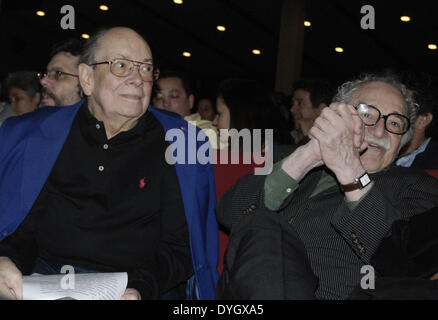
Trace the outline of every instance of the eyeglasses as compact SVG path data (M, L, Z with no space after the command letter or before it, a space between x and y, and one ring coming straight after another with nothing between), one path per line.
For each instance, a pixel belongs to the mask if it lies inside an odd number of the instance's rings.
M47 77L51 80L55 80L56 81L61 80L66 78L66 76L77 77L79 76L69 73L57 70L50 70L52 71L41 72L36 74L37 78L40 80L41 80L46 77Z
M396 113L391 113L387 115L382 115L379 109L373 106L362 103L357 106L356 109L358 112L360 117L366 126L373 126L377 124L380 119L384 119L385 129L389 132L394 134L401 135L405 134L410 128L410 120L406 116Z
M104 64L109 64L111 73L119 77L127 77L131 74L135 67L137 68L141 77L143 81L148 82L152 82L157 80L159 76L159 69L153 66L153 64L140 62L127 59L112 59L114 60L100 62L96 63L90 64L90 66L94 66Z

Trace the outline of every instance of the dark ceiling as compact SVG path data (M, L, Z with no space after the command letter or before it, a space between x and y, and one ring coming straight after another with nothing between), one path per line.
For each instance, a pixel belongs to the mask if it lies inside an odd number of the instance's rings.
M1 51L0 78L4 77L8 72L20 70L44 70L51 46L58 41L70 37L79 37L83 33L93 34L99 27L121 25L129 26L138 30L147 38L160 68L180 69L190 75L195 82L198 91L214 91L219 80L231 77L255 77L274 87L281 15L282 1L240 0L184 0L184 5L175 5L172 0L101 0L69 0L65 1L39 0L28 2L13 0L2 0L0 16ZM428 50L427 44L433 42L438 44L438 1L409 0L405 1L307 0L306 5L306 18L312 22L312 26L305 29L302 77L325 77L337 82L365 71L377 71L387 67L423 71L438 77L438 50ZM373 5L376 15L376 30L361 30L360 23L363 16L360 12L362 5ZM75 8L75 30L64 30L60 27L61 7L67 3ZM408 24L400 21L400 15L408 15L413 19ZM104 12L97 8L101 4L107 4L111 10ZM227 27L227 32L218 32L215 27L220 24ZM341 46L346 50L341 55L333 50L337 46ZM263 53L257 57L250 52L256 47ZM39 17L34 13L38 10L44 10L47 16ZM182 56L182 51L190 51L192 55L189 59Z

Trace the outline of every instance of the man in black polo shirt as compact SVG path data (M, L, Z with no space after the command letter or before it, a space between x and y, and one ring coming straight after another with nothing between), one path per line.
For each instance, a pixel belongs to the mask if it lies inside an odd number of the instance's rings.
M217 229L213 210L215 202L210 200L211 193L203 193L194 188L188 193L181 188L182 182L190 188L188 179L180 181L191 170L196 178L206 182L199 187L208 190L212 186L207 174L212 175L211 166L201 170L168 164L165 155L168 145L165 139L166 126L180 126L186 130L187 124L174 115L169 115L148 107L156 74L151 51L144 39L133 30L126 28L115 28L98 32L80 57L79 78L86 100L71 107L43 109L32 119L34 123L44 119L41 123L42 139L35 137L33 128L28 128L29 133L23 138L31 148L50 141L46 156L37 148L37 158L54 161L53 166L41 164L41 171L47 170L47 175L15 187L27 190L19 200L5 199L0 207L1 235L12 233L0 243L0 296L11 298L22 298L21 275L35 272L45 274L58 273L63 265L72 265L80 272L115 272L126 271L128 275L128 288L121 299L157 299L171 291L173 298L185 298L187 293L190 298L213 298L216 278L214 252L207 257L206 247L217 242ZM14 152L24 168L19 175L30 175L32 170L26 169L28 147L23 151L0 149L0 172L4 173L3 181L14 181L8 155ZM2 143L10 141L23 123L7 122L5 131L0 132ZM53 130L53 116L69 113L70 121L62 125L71 129ZM7 224L18 224L10 211L17 211L15 215L26 216L15 232L9 230ZM19 209L33 203L29 211ZM206 233L203 241L198 228ZM190 251L193 241L197 242L194 251ZM188 282L187 291L180 285ZM58 140L65 130L65 139ZM8 192L2 188L1 192L4 196ZM29 193L35 195L34 203ZM9 133L11 138L2 140Z

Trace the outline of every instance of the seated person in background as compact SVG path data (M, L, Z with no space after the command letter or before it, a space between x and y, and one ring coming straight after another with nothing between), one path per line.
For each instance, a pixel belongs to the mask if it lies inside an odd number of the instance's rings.
M324 108L309 132L310 141L297 149L289 156L275 165L272 173L267 176L246 176L222 197L216 209L219 222L232 230L223 273L219 281L217 292L219 298L262 299L347 299L363 277L362 266L371 264L371 259L395 221L406 219L438 205L438 180L422 172L417 172L392 165L400 150L412 138L413 130L409 123L415 121L416 109L404 86L397 81L386 76L365 75L361 78L342 85L329 108Z
M254 152L268 151L267 149L273 152L274 162L278 161L291 152L293 148L293 141L288 131L286 122L271 99L268 91L255 81L242 79L229 79L222 82L219 88L216 104L218 114L213 123L220 131L220 137L221 149L232 147L230 137L227 131L234 129L238 131L246 129L250 131L252 137L254 137L254 130L261 129L262 135L262 145L260 150L252 150L253 145L251 144L249 150ZM273 129L273 146L264 145L265 140L263 135L267 129ZM240 151L243 151L243 146L239 145Z
M289 133L286 123L279 110L273 103L267 91L254 81L239 79L230 79L222 82L219 88L217 102L218 115L213 123L221 130L220 142L222 149L216 153L216 161L214 166L217 200L221 197L223 193L234 185L240 177L255 172L256 167L267 166L267 158L259 160L266 160L262 163L254 160L254 155L266 151L264 143L258 150L254 148L254 129L273 129L273 146L268 146L273 153L266 152L264 156L273 157L274 162L279 160L288 155L294 148L292 139ZM234 143L227 133L231 129L241 130L245 129L249 130L251 140L245 141L250 144L247 153L252 154L249 163L244 163L245 146L242 146L244 140L235 147ZM224 252L226 248L228 239L227 235L220 231L220 241L219 272L221 272ZM239 164L232 164L233 153L238 153Z
M308 133L314 122L324 108L328 106L331 100L333 93L327 81L318 79L302 79L294 83L293 88L292 106L290 108L294 121L295 130L292 131L292 135L295 139L295 143L300 144L307 142Z
M84 44L83 40L73 39L68 39L55 44L52 49L50 56L50 60L47 66L47 71L38 74L42 88L42 95L41 106L67 106L72 105L80 101L83 96L79 82L78 67L79 58L82 52Z
M8 74L4 82L4 86L5 94L9 99L11 105L18 115L22 115L26 113L31 112L38 108L40 101L40 91L41 87L37 78L37 73L30 71L20 71Z
M16 116L17 114L13 108L7 102L3 101L8 99L4 97L1 85L0 83L0 126L2 125L3 121L12 116Z
M7 119L0 130L0 295L12 299L22 298L22 274L39 273L45 274L58 273L63 265L70 265L82 271L128 272L128 287L121 299L150 299L169 298L214 299L217 274L218 227L214 213L214 183L211 165L177 163L171 166L164 155L169 147L164 135L168 130L188 127L187 122L149 106L153 82L157 77L150 48L144 39L133 29L119 27L97 32L87 43L79 64L79 77L86 99L70 107L39 109L30 116Z
M438 96L436 93L435 89L430 87L413 93L413 96L418 105L418 110L417 117L414 124L414 132L412 140L406 147L402 149L400 158L397 160L396 164L400 166L417 168L425 170L429 169L438 169L438 130L437 126L438 114Z
M216 109L214 104L212 100L208 98L201 98L196 105L196 109L200 116L202 120L204 120L213 121L216 115Z
M152 103L156 108L173 112L181 116L185 120L203 130L208 137L213 147L216 147L217 135L217 129L215 128L210 120L202 119L199 113L190 114L193 108L195 99L190 81L184 74L171 70L160 73L160 77L154 86L154 93Z

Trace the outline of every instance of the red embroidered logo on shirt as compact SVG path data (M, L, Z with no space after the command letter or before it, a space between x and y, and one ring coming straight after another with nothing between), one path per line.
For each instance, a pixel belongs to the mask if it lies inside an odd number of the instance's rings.
M142 189L146 186L145 178L144 176L141 180L140 178L139 184L139 188Z

